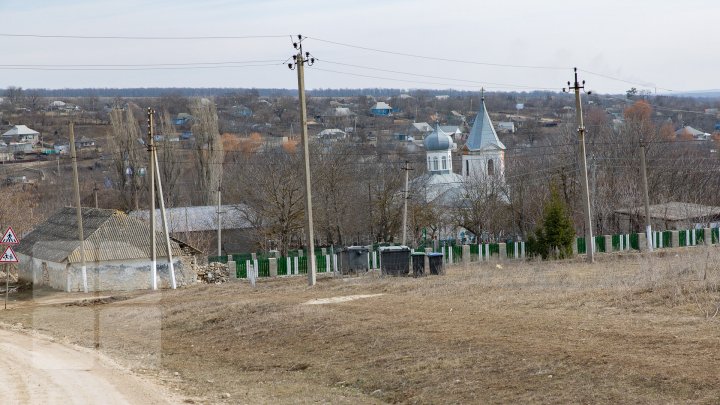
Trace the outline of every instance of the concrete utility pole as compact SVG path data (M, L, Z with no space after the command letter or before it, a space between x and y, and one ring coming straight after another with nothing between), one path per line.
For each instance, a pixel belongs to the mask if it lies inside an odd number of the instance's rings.
M85 248L83 227L82 212L80 194L76 152L74 132L74 123L70 122L69 127L70 139L71 155L73 171L75 201L78 227L78 238L80 243L81 268L84 293L88 293L87 270L86 265Z
M291 70L297 68L298 82L299 104L300 104L301 134L303 143L304 153L305 186L306 198L305 204L307 223L307 245L308 253L307 257L308 263L308 283L310 287L316 285L316 268L314 248L314 240L313 223L309 152L309 146L307 126L307 112L305 96L304 75L304 65L307 63L310 67L315 61L308 51L303 54L302 43L303 37L298 34L298 42L293 44L294 48L298 50L297 54L293 55L294 63L289 63L288 66Z
M221 242L222 241L221 236L221 221L222 217L221 204L221 199L222 187L218 188L217 212L217 244L218 254L217 252L218 257L222 255Z
M154 120L155 111L151 108L147 108L148 137L148 152L150 152L150 221L151 262L151 281L153 290L157 290L158 286L157 279L157 263L156 240L155 227L156 229L155 196L155 160L153 132Z
M645 145L645 141L641 137L640 142L640 158L642 182L643 189L644 205L646 228L646 238L648 250L651 252L653 251L653 242L652 235L651 220L649 206L649 201L647 177L646 166Z
M584 88L585 81L583 80L581 85L578 80L577 68L574 68L574 85L571 87L571 82L568 82L569 89L563 89L563 91L574 90L575 95L576 113L576 118L578 126L580 163L582 164L582 182L581 186L585 221L586 235L585 240L587 259L589 263L594 263L594 244L592 224L592 215L590 203L585 142L585 129L583 119L580 94L580 90Z
M405 172L405 182L404 199L403 222L402 245L406 247L407 225L407 206L408 202L409 182L409 171L413 169L409 169L409 161L405 161L403 168Z
M96 209L99 208L98 201L98 193L99 189L97 185L97 183L96 182L93 189L94 199L94 204Z
M164 201L164 197L158 159L157 156L157 148L155 147L153 151L155 166L154 168L157 179L157 189L159 197L161 216L166 244L166 252L168 260L168 265L170 272L172 290L177 288L172 251L172 247L169 235L169 227L166 214Z

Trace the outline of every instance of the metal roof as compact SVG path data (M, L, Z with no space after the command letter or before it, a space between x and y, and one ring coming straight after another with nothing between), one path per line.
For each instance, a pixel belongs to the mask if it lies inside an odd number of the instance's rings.
M24 125L15 125L9 130L5 132L2 136L5 137L10 137L22 135L36 135L40 133L36 131L31 129Z
M485 104L484 98L482 98L480 109L476 117L466 143L466 148L470 151L477 151L494 148L503 150L507 148L504 145L499 139L488 114Z
M147 259L151 256L150 241L150 225L116 210L82 208L83 232L85 239L85 254L87 262ZM77 237L77 226L76 207L65 207L50 217L22 239L16 250L20 253L42 260L60 263L64 262L77 263L81 261L80 242ZM156 249L158 258L165 257L166 245L163 233L156 230ZM178 242L171 242L174 256L182 254Z
M443 131L443 129L437 124L435 131L434 131L424 139L424 145L427 151L443 151L452 149L454 143L450 135Z
M166 208L166 214L170 233L210 231L217 230L217 206L191 206L187 207ZM222 205L221 210L223 213L221 220L222 229L246 229L251 228L251 224L241 215L242 211L248 208L243 205ZM130 217L139 219L145 222L149 222L149 210L140 210L129 213ZM162 220L160 210L156 210L156 226L162 227Z
M720 217L720 207L714 206L707 206L693 203L675 202L667 202L669 203L658 204L649 206L650 218L659 219L670 221L678 221ZM645 216L644 207L641 206L633 208L616 210L616 213L631 215Z

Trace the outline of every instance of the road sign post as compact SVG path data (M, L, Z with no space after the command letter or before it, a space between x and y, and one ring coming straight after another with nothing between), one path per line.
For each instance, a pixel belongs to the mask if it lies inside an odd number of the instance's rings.
M18 263L17 257L11 246L19 244L19 241L11 227L8 227L0 241L0 245L8 245L0 258L0 262L5 266L6 285L4 308L7 311L7 304L9 297L9 288L10 268L9 263Z

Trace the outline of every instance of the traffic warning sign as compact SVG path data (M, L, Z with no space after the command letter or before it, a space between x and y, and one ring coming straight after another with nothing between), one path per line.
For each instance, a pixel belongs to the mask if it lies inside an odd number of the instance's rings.
M0 244L15 245L19 243L19 241L16 236L12 228L8 227L1 240L0 238Z
M12 248L13 247L8 246L0 258L0 263L18 263L18 260L16 255Z

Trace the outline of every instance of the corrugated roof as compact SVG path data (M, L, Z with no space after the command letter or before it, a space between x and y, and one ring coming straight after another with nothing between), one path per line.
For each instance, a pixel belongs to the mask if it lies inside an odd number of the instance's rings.
M83 230L85 241L86 262L143 259L147 259L151 256L150 241L150 225L142 221L131 217L120 211L90 208L82 208ZM16 250L20 253L47 261L77 263L81 262L80 245L77 235L76 207L66 207L54 214L22 239ZM166 245L163 233L156 231L156 246L157 258L165 257ZM172 242L173 254L178 255L182 252L177 242Z
M484 97L481 103L480 109L476 117L466 143L466 148L470 151L478 151L486 149L494 148L503 150L507 148L504 145L499 139L488 114L485 104Z
M650 218L674 221L692 220L706 218L712 218L720 216L720 207L714 206L707 206L693 203L675 202L667 202L669 203L658 204L649 206ZM616 212L621 214L632 215L645 216L644 207L640 206L634 208L617 210Z
M189 207L179 207L166 209L169 231L172 233L193 232L217 230L217 206L193 206ZM241 216L241 211L247 208L243 205L221 205L221 211L223 211L222 220L222 229L248 229L252 225ZM136 218L149 223L149 210L140 210L129 213L130 217ZM156 226L162 227L162 220L160 210L156 210Z
M23 135L36 135L40 133L36 131L31 129L24 125L15 125L15 126L6 132L1 136L8 137Z

